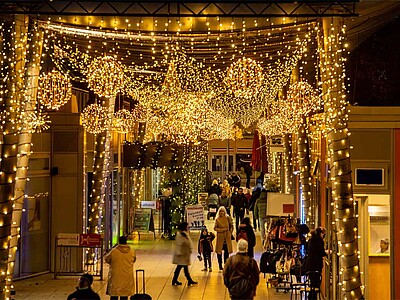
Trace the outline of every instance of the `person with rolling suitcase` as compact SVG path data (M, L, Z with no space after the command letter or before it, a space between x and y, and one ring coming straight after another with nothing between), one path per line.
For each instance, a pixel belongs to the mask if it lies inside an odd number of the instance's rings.
M136 293L130 297L130 300L152 300L152 297L148 294L146 294L145 289L145 272L143 269L140 269L136 270ZM139 293L138 283L139 281L139 273L142 273L142 293Z
M110 300L128 300L128 297L132 296L134 292L134 264L136 260L136 254L134 250L130 248L127 244L127 238L124 236L119 237L119 242L117 246L111 250L109 254L105 256L104 261L110 265L109 269L107 289L106 294L110 296Z

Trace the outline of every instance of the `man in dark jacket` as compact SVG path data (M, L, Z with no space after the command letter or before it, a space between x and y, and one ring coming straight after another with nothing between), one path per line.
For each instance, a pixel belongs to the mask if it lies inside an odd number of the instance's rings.
M248 206L248 202L246 197L243 192L243 188L238 188L238 193L232 196L231 204L234 208L234 214L236 218L236 229L238 229L240 223L244 217L245 213L245 208L246 210Z
M67 300L79 300L83 299L88 300L86 299L95 300L100 300L100 298L98 294L94 292L91 288L91 284L93 283L93 277L89 274L83 274L80 278L79 282L79 286L75 289L78 289L73 293L68 296Z
M228 288L231 300L252 300L256 293L256 289L259 282L259 274L260 272L256 261L247 255L248 244L246 240L240 239L237 245L238 253L229 257L224 267L223 276L224 274L224 284Z

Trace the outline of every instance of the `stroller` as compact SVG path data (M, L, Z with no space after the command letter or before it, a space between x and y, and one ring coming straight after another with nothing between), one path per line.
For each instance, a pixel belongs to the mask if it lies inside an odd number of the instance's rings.
M215 219L218 208L218 202L219 198L217 194L211 194L208 199L208 207L207 220L210 220L211 216L214 220Z

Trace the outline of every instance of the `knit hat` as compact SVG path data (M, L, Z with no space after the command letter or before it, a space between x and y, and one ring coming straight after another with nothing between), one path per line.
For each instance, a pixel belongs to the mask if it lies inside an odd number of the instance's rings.
M246 253L248 249L248 242L244 239L240 239L237 243L237 251L242 253Z
M90 286L93 282L93 276L87 273L85 275L84 273L81 277L81 280L87 280L89 283Z

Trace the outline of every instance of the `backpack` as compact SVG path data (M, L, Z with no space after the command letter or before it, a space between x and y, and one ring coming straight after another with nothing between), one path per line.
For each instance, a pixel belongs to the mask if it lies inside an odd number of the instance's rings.
M239 229L236 240L237 241L241 240L239 239L243 239L247 241L248 241L247 233L245 229Z

